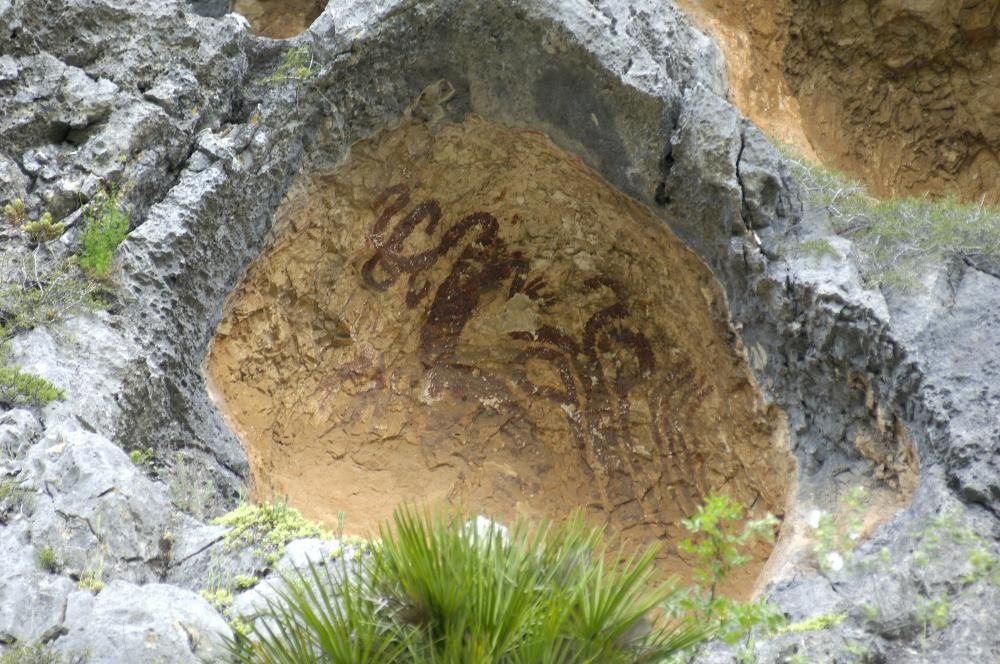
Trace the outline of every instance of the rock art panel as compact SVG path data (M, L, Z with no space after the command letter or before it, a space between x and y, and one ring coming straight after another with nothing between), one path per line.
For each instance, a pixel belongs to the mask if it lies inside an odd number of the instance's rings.
M759 512L782 513L792 469L780 416L761 401L727 317L724 295L708 268L644 207L612 188L541 133L503 127L474 116L437 129L413 121L353 147L348 161L334 172L303 174L279 211L273 240L229 299L205 369L228 419L245 441L258 497L286 496L309 516L333 523L344 510L349 531L365 532L387 517L401 500L451 504L506 520L516 515L560 518L581 507L595 523L607 523L628 542L671 541L681 532L679 520L690 513L709 490L722 490ZM666 546L663 567L683 573L683 562ZM747 588L756 570L736 582Z

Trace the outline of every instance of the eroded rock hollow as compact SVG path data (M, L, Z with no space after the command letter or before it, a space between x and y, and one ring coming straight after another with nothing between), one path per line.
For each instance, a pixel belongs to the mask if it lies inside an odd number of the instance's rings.
M285 495L309 516L331 522L344 510L350 530L372 529L402 501L466 506L506 520L516 515L562 518L578 507L636 544L677 538L680 525L710 490L723 491L756 511L782 514L792 470L781 419L759 396L728 321L724 294L705 264L644 207L621 194L538 132L509 129L473 116L436 130L414 121L353 147L348 162L334 172L303 175L279 211L273 243L253 265L229 300L208 361L208 372L248 450L256 489L262 497ZM684 563L672 550L662 564L671 571L683 571ZM735 582L748 588L760 565Z

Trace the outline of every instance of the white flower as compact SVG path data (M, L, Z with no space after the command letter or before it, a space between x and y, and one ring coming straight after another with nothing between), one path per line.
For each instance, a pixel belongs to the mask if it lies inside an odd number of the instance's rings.
M826 556L826 564L830 570L836 572L841 570L844 565L844 559L839 553L834 551L835 552L829 552Z
M809 513L807 517L807 522L809 526L813 529L818 529L823 514L822 510L816 509L812 509Z

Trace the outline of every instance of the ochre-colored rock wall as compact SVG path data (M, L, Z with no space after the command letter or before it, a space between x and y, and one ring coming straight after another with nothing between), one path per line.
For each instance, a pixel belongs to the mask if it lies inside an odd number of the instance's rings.
M1000 203L1000 2L994 0L702 0L681 0L680 4L716 36L726 53L734 103L774 137L814 150L824 161L860 176L882 194L954 194L966 199Z
M232 11L247 18L256 34L277 39L284 39L296 36L306 30L321 13L327 4L327 0L232 0Z
M723 491L744 504L782 514L792 470L780 417L762 403L728 323L723 293L708 268L644 207L616 191L538 132L509 129L472 117L434 133L425 124L409 124L353 147L349 161L333 173L304 174L279 211L275 239L230 298L206 368L233 426L245 440L259 497L286 496L309 516L332 523L343 509L349 530L362 533L387 517L401 500L458 505L505 520L517 515L561 518L577 507L635 544L678 537L680 518L689 514L710 489ZM683 564L670 549L662 562L667 570L683 572ZM752 566L735 584L748 589L760 566Z

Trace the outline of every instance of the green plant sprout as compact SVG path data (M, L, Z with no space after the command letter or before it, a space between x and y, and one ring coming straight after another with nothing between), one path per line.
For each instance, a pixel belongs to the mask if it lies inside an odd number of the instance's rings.
M35 549L35 555L38 566L41 570L50 573L57 573L63 565L62 561L55 549L49 545L44 545Z
M151 448L147 448L145 449L134 449L129 452L129 457L133 464L140 468L150 470L153 468L155 460L155 451Z
M745 520L742 506L723 495L711 493L691 517L681 522L692 536L679 542L678 549L694 556L693 573L696 583L689 591L678 596L679 603L667 609L674 613L692 611L717 622L720 638L731 644L746 636L752 628L760 626L767 632L774 631L783 621L782 617L764 602L740 603L718 594L718 587L736 570L752 559L745 551L756 541L773 542L774 532L780 522L771 514L756 520Z
M54 223L51 213L45 212L38 220L25 223L22 227L37 243L44 243L56 239L61 236L64 231L64 225L62 222Z
M25 204L22 199L18 198L4 205L3 212L4 216L8 223L13 226L21 226L27 219L27 212Z
M82 239L82 247L79 259L80 266L94 279L103 279L108 275L114 255L118 247L124 240L129 230L130 214L120 203L118 190L114 189L97 194L84 213L85 223Z

